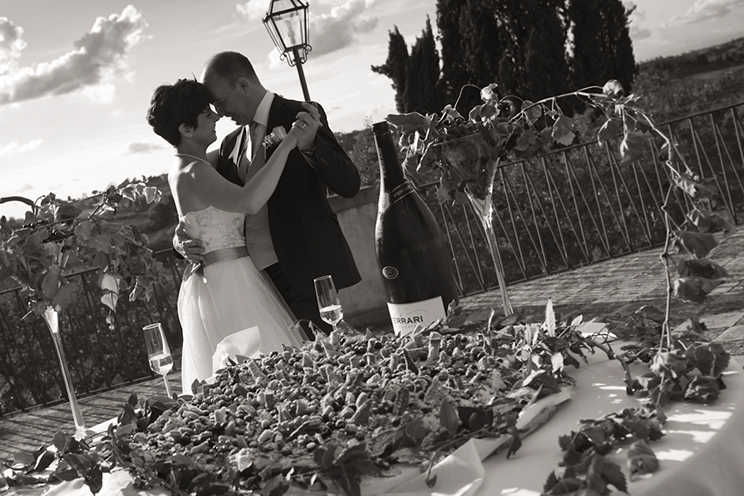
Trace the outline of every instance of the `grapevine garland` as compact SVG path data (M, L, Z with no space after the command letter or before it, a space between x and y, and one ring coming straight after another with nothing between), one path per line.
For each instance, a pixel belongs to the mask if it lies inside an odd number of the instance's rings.
M127 181L117 186L112 184L105 190L89 198L75 202L60 200L53 192L34 201L21 197L0 198L0 204L11 201L17 201L30 205L20 228L14 228L4 216L0 218L0 282L9 279L20 285L31 312L41 316L48 306L61 312L76 302L81 289L80 284L65 277L72 266L83 268L96 267L102 271L97 283L104 291L101 302L114 312L120 291L128 289L130 301L139 298L150 299L153 283L165 277L161 262L157 261L149 248L147 236L141 233L137 227L109 220L105 215L116 210L123 200L136 201L142 199L148 203L158 202L161 194L156 187L148 186L145 181ZM114 322L109 314L109 323Z

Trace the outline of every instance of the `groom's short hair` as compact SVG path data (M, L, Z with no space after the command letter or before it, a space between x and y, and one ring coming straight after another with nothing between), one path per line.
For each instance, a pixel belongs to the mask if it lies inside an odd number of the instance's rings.
M239 52L227 51L214 55L207 63L205 67L203 81L210 76L216 76L227 81L232 88L240 77L244 77L249 79L258 81L258 77L249 59Z

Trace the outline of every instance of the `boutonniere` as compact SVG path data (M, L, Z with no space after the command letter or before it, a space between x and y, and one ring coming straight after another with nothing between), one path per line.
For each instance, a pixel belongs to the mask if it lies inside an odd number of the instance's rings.
M287 134L283 126L278 126L273 129L273 131L264 137L263 143L264 147L267 151L276 146L282 141L286 138Z

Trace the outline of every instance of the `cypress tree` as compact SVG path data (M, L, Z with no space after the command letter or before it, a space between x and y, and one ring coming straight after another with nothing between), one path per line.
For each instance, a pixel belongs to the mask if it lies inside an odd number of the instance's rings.
M426 26L421 36L417 38L409 56L406 78L406 87L404 93L404 104L405 112L415 111L432 113L441 110L442 106L441 99L438 93L440 72L439 63L439 57L434 38L430 20L427 15Z
M629 26L630 16L637 6L627 9L621 1L609 2L606 18L607 41L610 55L609 62L610 73L606 79L614 78L618 79L628 92L638 70L635 60Z
M378 66L371 66L372 71L386 76L392 80L392 87L395 92L395 96L396 108L398 112L405 112L406 110L404 95L406 90L406 80L408 68L409 55L407 46L404 37L401 35L397 26L395 26L393 31L389 31L388 57L384 65Z
M470 78L467 82L482 87L497 81L499 76L499 65L504 47L502 40L504 34L501 21L497 18L497 13L494 0L466 0L461 10L459 28L462 33L466 33L464 40L464 59L467 65L467 73Z
M529 28L529 33L526 41L524 53L524 79L519 89L523 97L536 100L553 95L562 93L568 89L568 70L566 46L567 34L563 20L562 2L555 0L540 0L536 4L529 23L534 27Z
M629 31L629 17L632 11L625 8L620 0L571 0L568 9L571 33L573 38L572 79L574 86L579 87L594 85L603 85L608 79L618 79L628 89L637 71Z
M464 5L462 0L437 0L437 24L441 49L441 57L442 63L440 85L440 93L447 102L454 102L458 95L462 86L470 82L471 78L466 61L466 39L460 29L461 16L464 15Z

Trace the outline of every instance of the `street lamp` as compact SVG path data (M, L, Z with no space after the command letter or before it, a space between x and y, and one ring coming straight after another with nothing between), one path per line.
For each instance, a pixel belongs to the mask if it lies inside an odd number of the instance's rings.
M307 54L312 48L308 42L308 4L300 0L272 0L263 22L280 54L282 59L286 58L290 66L296 65L298 72L305 100L310 101L309 95L302 65L307 59Z

